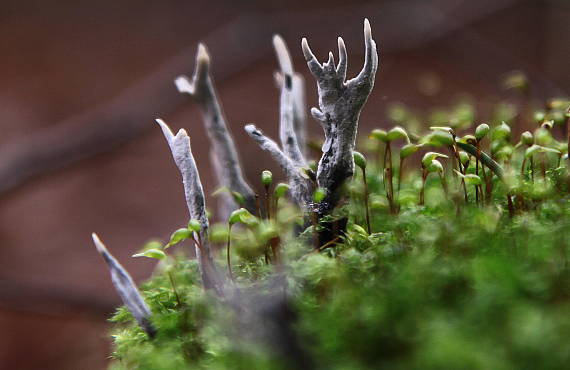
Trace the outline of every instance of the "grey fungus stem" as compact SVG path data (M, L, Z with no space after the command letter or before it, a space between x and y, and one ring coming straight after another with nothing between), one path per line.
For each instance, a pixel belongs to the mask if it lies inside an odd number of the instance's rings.
M364 25L365 59L363 68L355 78L346 81L347 57L346 48L342 38L338 38L339 60L338 66L335 67L334 58L331 52L327 62L321 65L311 50L306 39L302 39L302 48L309 70L316 80L318 89L319 108L311 108L311 115L322 125L325 135L325 142L322 148L323 154L319 162L317 174L317 182L319 187L327 189L330 197L331 205L335 203L334 199L336 191L347 178L351 177L354 171L353 155L359 118L361 110L373 88L375 76L378 66L378 56L375 42L372 37L369 21L365 18Z
M187 93L199 104L207 133L212 144L212 152L211 159L220 185L243 195L245 202L245 207L251 212L255 212L255 194L251 188L245 180L237 151L220 102L218 98L210 71L211 64L210 57L204 44L199 44L196 59L196 64L193 76L191 80L184 76L180 76L174 81L180 93ZM219 208L224 212L230 212L238 208L231 196L224 196L223 200L224 204ZM218 215L222 218L228 217L229 213Z
M252 124L249 124L244 127L249 136L258 144L261 149L269 153L272 157L280 166L287 176L291 189L291 193L295 201L304 209L311 201L312 191L312 186L309 179L304 176L303 167L298 166L287 154L283 152L277 143L264 135L262 131Z
M294 85L300 83L300 77L295 78L291 56L283 39L278 35L274 35L273 40L274 47L280 68L280 72L277 79L281 91L280 98L280 139L283 150L292 161L299 166L305 166L306 164L302 149L299 143L296 129L304 130L303 123L299 122L299 113L295 114L295 110L301 108L297 106L303 104L300 97L294 94L302 94L301 87ZM297 117L297 122L294 121Z
M143 330L151 337L156 336L156 330L150 321L151 311L126 269L122 266L108 250L97 235L93 232L92 238L96 248L107 264L109 269L114 287L125 305Z
M202 185L197 167L191 150L190 139L188 135L184 129L179 130L175 136L169 126L161 119L155 120L160 126L171 150L173 158L181 174L184 188L185 196L190 218L199 221L201 225L200 237L201 243L201 250L197 245L195 250L197 258L199 262L200 270L205 288L209 289L212 288L218 292L222 290L220 278L215 268L208 239L209 222L206 213L205 198Z

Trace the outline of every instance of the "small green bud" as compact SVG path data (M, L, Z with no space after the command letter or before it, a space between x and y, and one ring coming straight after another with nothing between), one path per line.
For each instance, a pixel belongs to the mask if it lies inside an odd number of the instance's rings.
M313 200L315 203L319 203L323 201L325 198L327 194L327 193L326 189L320 187L316 189L313 195Z
M404 159L416 152L424 145L411 144L407 144L403 146L400 151L400 158Z
M429 152L425 153L422 159L422 164L424 168L428 168L431 162L437 158L449 158L448 156L440 153L434 152Z
M267 188L272 185L272 175L271 171L265 170L264 170L261 175L261 180L263 185Z
M177 230L171 235L169 245L174 245L182 241L191 237L191 231L186 228L182 228Z
M241 209L236 210L231 213L229 217L228 222L230 226L234 224L239 222L249 226L252 226L258 224L259 222L256 217L251 214L248 210L244 208L239 208Z
M475 131L475 136L477 140L481 140L489 133L490 129L489 125L485 123L481 123L483 124L478 125Z
M511 130L509 126L503 121L502 123L493 130L493 139L496 140L503 140L508 141L510 138L511 134Z
M160 260L166 258L166 254L161 250L157 249L148 249L143 252L132 255L132 257L145 257L149 258L158 259Z
M131 257L145 257L149 258L158 259L160 260L166 258L166 254L162 251L158 249L149 249L139 253L135 254Z
M463 165L467 165L468 164L470 160L469 156L466 152L462 151L460 151L459 154L460 160Z
M521 142L526 145L529 146L533 145L534 143L534 138L532 133L528 131L526 131L521 134Z
M188 226L188 230L192 231L197 233L201 231L202 227L200 221L193 219L189 221Z
M393 128L387 133L387 137L388 141L393 141L399 139L405 139L409 144L410 140L407 133L402 127L398 126L397 126Z
M436 172L443 173L444 171L443 165L437 159L433 159L435 160L432 160L428 167L426 168L428 172L433 173L431 172Z
M378 140L382 142L388 142L387 132L385 130L379 129L375 129L370 133L369 138Z
M282 183L278 183L275 188L274 191L274 197L277 199L283 197L290 188L288 184Z
M446 132L440 131L435 131L427 136L421 141L428 145L437 147L444 146L450 146L454 143L452 135Z
M356 165L362 169L365 169L366 167L366 159L363 154L359 153L361 152L353 151L353 158Z

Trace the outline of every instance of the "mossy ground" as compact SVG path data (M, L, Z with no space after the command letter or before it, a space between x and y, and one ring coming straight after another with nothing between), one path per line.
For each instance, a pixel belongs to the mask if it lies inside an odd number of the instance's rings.
M283 267L287 277L289 295L297 317L295 328L301 341L319 369L565 369L570 362L570 270L568 264L570 205L565 162L551 152L536 156L536 163L545 160L542 174L537 163L533 175L528 168L519 175L525 150L509 145L509 139L496 134L487 146L505 170L505 182L494 177L493 197L477 204L473 185L468 187L468 203L464 199L463 187L450 169L451 161L445 162L446 194L438 177L430 174L427 179L424 205L417 205L422 184L418 160L408 160L401 190L396 192L399 206L396 213L389 211L382 168L376 163L369 163L367 173L370 201L372 234L366 231L362 177L359 169L346 189L347 201L338 213L349 217L347 230L337 243L315 252L312 227L294 237L303 216L282 199L275 221L232 229L232 265L237 284L243 288L260 287L274 275L275 265L266 263L264 255L268 240L276 235L280 236ZM197 264L179 252L190 245L175 247L180 255L160 261L155 274L141 289L153 312L152 320L158 331L157 338L149 339L134 322L126 309L120 308L113 318L114 358L111 368L164 369L196 368L213 369L284 369L287 364L262 344L248 341L234 325L235 312L201 288ZM222 271L225 266L226 223L212 226L212 241L220 245L218 263ZM383 147L369 142L365 150L369 158L382 158ZM472 158L465 172L475 173L475 162ZM507 193L514 199L514 215L507 201Z

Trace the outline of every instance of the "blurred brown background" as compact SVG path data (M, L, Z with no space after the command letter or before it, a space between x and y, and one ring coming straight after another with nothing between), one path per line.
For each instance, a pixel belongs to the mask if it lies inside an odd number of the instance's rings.
M196 105L177 92L171 80L178 75L192 72L197 41L206 41L212 57L214 77L251 183L265 167L279 173L269 158L243 133L243 124L253 122L277 138L278 96L272 77L276 64L271 47L271 34L282 33L294 56L296 69L306 74L308 104L316 105L316 86L307 71L300 49L300 37L307 36L314 52L323 60L330 49L336 52L336 36L343 35L348 48L351 75L360 70L363 58L362 19L368 17L381 54L376 86L361 119L361 132L368 132L372 127L387 126L386 106L399 100L419 110L436 105L451 105L461 93L469 93L483 111L492 103L507 96L498 83L506 72L516 69L525 71L531 79L533 100L570 94L570 0L522 1L512 0L284 1L202 1L65 0L51 1L1 0L0 5L0 281L0 369L100 369L106 367L109 350L107 317L119 303L103 262L91 245L90 233L95 230L138 281L150 275L153 262L129 258L147 239L164 238L188 221L179 176L160 131L152 121L160 116L175 126L189 129L205 188L210 192L216 188L208 160L208 145ZM426 94L419 83L427 78L438 88ZM319 137L321 128L309 118L311 135Z

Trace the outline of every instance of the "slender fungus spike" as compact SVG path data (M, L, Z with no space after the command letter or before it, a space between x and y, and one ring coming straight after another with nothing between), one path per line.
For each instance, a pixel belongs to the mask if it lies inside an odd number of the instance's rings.
M273 42L274 48L276 52L279 65L281 72L285 75L293 75L293 68L291 59L290 54L284 41L280 35L273 35Z
M364 30L365 52L365 60L363 68L357 77L349 82L355 84L367 82L373 85L374 79L378 64L378 56L376 48L376 42L372 39L370 23L369 23L368 19L364 19Z
M212 288L221 293L221 283L215 269L208 239L208 234L209 222L206 214L205 199L203 190L196 164L191 150L190 139L185 130L182 129L174 136L169 126L161 119L155 120L160 126L171 150L173 158L182 176L187 206L189 211L190 219L198 220L202 226L199 236L202 248L196 247L196 255L198 259L204 285L207 288Z
M329 51L328 60L326 64L326 66L330 69L336 70L335 65L334 56L332 52L333 51Z
M347 53L344 41L342 37L338 37L339 62L336 70L338 75L344 80L346 79L347 63Z
M107 264L110 272L113 284L120 297L142 329L152 338L156 335L156 330L153 326L150 321L151 312L131 277L124 268L107 249L97 235L93 232L92 237L95 247L102 256Z
M244 128L248 135L255 140L262 149L270 153L274 160L281 166L284 171L289 176L293 174L298 171L295 165L289 157L279 148L278 144L264 135L262 131L252 124L244 125Z
M294 106L293 115L293 123L294 129L297 139L297 144L303 156L305 156L306 148L306 127L307 113L306 115L307 108L305 98L305 81L303 76L299 73L294 73L293 78L293 108Z
M312 193L310 182L304 177L300 167L295 164L295 162L284 153L275 142L264 135L261 130L257 129L255 125L249 124L243 127L250 137L255 140L262 150L267 151L278 164L279 164L289 180L291 188L291 193L296 202L303 207L307 205L310 200Z
M205 128L212 146L212 155L210 156L220 187L224 186L244 196L246 208L253 212L255 208L255 194L245 180L236 148L231 134L229 130L223 110L216 93L213 80L210 74L211 59L205 45L200 42L196 56L195 69L191 81L185 76L178 77L174 82L181 93L187 93L199 104ZM220 207L220 216L224 218L225 214L238 207L231 197L221 197L223 203Z
M303 54L307 62L308 66L310 70L313 75L317 76L322 74L323 68L316 58L309 46L306 38L302 38L302 48Z
M293 77L293 66L289 52L284 41L279 35L274 35L273 42L276 54L281 71L282 80L280 86L281 91L280 98L280 139L283 150L288 157L298 166L305 166L305 160L297 139L295 128L295 104L294 89L293 85L295 81Z

